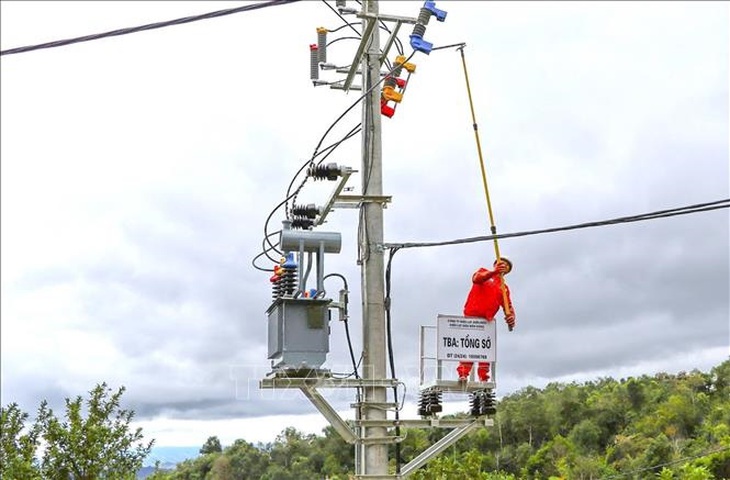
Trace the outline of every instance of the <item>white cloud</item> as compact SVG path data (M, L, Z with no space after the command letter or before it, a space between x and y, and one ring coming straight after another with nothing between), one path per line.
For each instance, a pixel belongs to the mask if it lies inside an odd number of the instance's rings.
M288 416L312 410L305 401L275 402L251 386L267 373L265 312L270 300L268 275L249 266L260 247L264 220L283 195L292 176L309 158L325 130L360 94L312 87L308 79L308 50L317 26L337 27L341 21L318 1L297 4L76 45L2 57L2 400L19 402L31 411L43 397L60 404L63 396L81 394L100 381L128 386L126 396L160 444L197 445L213 434L224 440L270 438L286 426L318 425L319 416ZM499 232L519 231L637 213L728 197L728 6L722 3L638 2L630 3L444 2L448 21L430 23L427 36L436 46L463 41ZM500 245L517 263L510 280L518 314L518 330L500 339L500 394L551 381L710 367L728 357L728 216L716 212L615 227L503 241ZM417 68L395 117L383 120L384 193L394 197L385 214L385 241L442 240L488 233L486 211L460 57L451 48L413 57ZM399 376L415 379L417 325L434 321L437 313L460 313L471 270L492 260L491 244L471 245L399 252L393 263L393 314ZM230 2L2 2L2 49L231 7ZM358 355L361 341L355 210L337 210L323 228L343 233L343 252L326 256L326 270L341 272L350 280L353 341ZM351 365L342 326L333 320L328 367L347 372ZM360 169L359 135L326 160ZM310 182L296 200L301 203L323 203L333 185ZM349 64L356 42L342 41L329 48L330 61ZM329 146L361 120L357 107L322 142ZM381 12L415 16L414 2L381 2ZM533 360L543 344L553 345L544 360ZM270 231L280 227L281 212L272 217ZM361 179L357 173L349 183L358 189ZM334 394L339 409L349 400ZM591 351L568 345L597 345ZM417 385L409 384L409 403Z

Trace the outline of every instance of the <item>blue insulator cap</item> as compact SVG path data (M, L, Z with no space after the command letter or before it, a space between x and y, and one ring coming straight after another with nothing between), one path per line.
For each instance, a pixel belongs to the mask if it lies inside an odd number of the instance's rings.
M442 22L446 19L447 12L436 8L435 6L435 2L429 0L424 2L424 6L423 7L430 11L436 17L438 21Z
M409 36L410 40L410 45L414 50L422 52L429 55L433 47L433 44L429 42L424 40L422 36L413 34Z
M313 288L309 290L309 298L310 298L314 299L316 296L318 292L316 288Z
M292 269L296 269L298 265L296 261L294 259L294 253L290 253L286 254L286 259L284 263L282 265L283 268Z

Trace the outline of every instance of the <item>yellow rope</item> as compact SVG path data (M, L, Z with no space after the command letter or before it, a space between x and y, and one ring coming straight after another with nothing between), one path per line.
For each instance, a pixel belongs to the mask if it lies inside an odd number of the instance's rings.
M466 64L464 52L464 44L457 49L460 50L463 67L472 119L473 127L480 164L483 185L485 193L490 225L491 234L496 235L497 232L495 224L487 180L486 171L484 163L476 119ZM503 299L503 307L506 317L511 313L504 281L502 273L500 274L501 284L501 288ZM495 237L493 241L496 260L501 258L498 241Z

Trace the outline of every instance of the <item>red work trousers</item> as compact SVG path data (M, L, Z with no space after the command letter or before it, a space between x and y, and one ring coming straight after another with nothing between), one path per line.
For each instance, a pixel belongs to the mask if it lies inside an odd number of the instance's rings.
M489 380L490 364L485 362L478 362L477 374L480 381L485 382ZM472 369L474 362L460 362L457 368L457 372L460 379L468 377Z

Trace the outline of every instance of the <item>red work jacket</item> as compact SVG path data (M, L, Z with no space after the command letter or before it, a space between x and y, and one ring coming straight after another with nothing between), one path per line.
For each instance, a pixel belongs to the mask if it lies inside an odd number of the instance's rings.
M500 307L504 308L504 301L501 287L502 281L499 275L497 274L488 279L478 283L474 281L465 303L463 312L465 316L482 317L490 321L494 319ZM514 312L508 287L505 283L505 288L510 312ZM474 273L480 273L490 271L484 268L481 268Z

